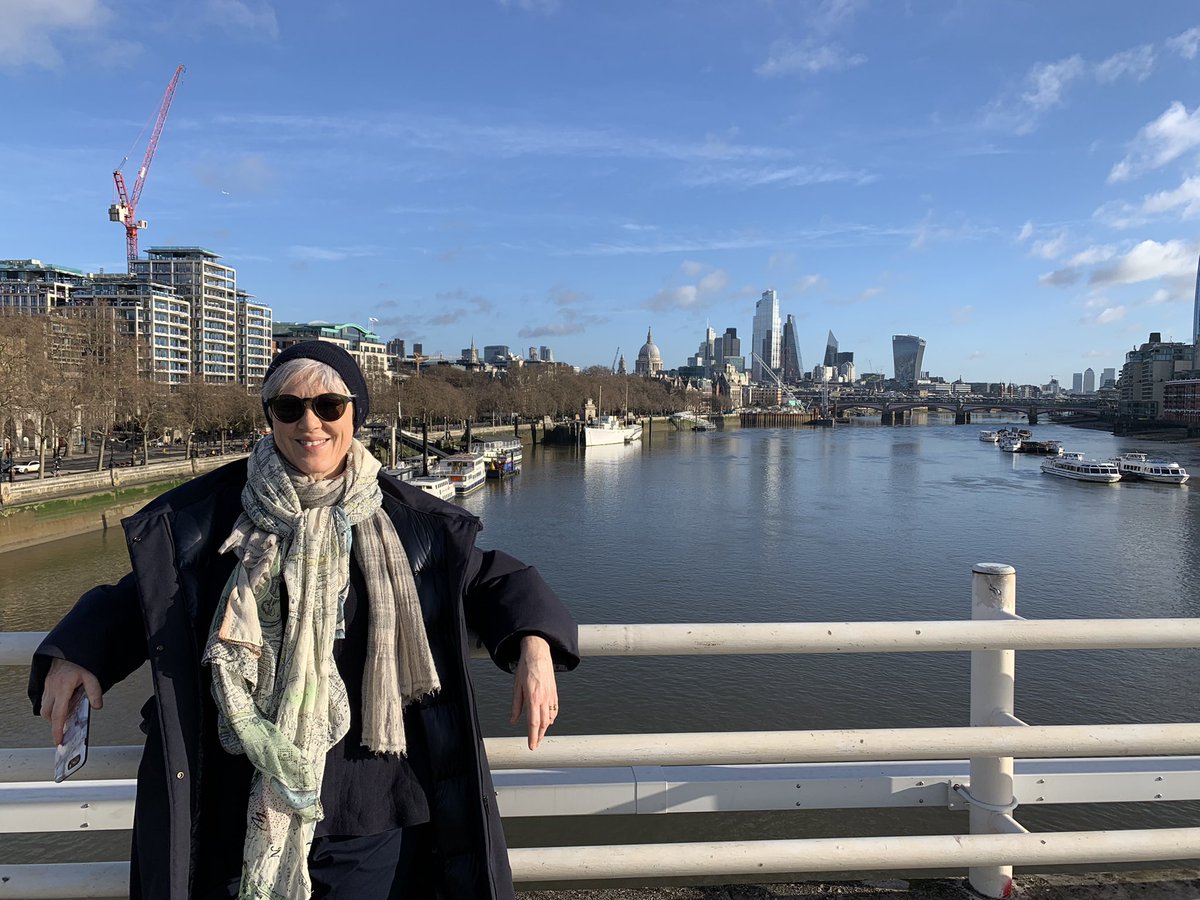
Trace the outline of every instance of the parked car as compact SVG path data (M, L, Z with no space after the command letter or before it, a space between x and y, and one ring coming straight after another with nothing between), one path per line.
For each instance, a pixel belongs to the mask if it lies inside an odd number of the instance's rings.
M33 474L39 472L40 468L40 461L37 459L32 459L22 463L18 463L13 466L13 472L16 474Z

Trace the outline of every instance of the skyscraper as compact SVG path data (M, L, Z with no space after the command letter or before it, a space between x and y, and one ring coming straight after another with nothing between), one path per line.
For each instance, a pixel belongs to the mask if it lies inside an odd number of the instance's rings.
M785 381L799 381L802 377L803 369L799 350L795 316L789 314L784 325L782 341L781 359L781 378Z
M1112 386L1115 385L1116 379L1116 370L1113 366L1103 369L1100 380L1100 387Z
M781 333L777 294L774 290L765 290L756 305L756 310L753 322L751 380L757 382L767 378L762 370L764 364L771 369L776 371L780 368Z
M1200 261L1198 261L1197 278L1195 292L1194 311L1193 344L1200 345Z
M1072 377L1072 393L1077 394L1081 394L1083 391L1083 373L1075 372Z
M828 333L825 355L823 361L823 365L836 367L838 364L837 360L838 352L838 342L831 329Z
M1084 394L1090 394L1095 393L1096 388L1095 379L1095 372L1090 366L1083 372L1083 382L1082 386Z
M892 335L895 379L901 389L909 389L914 388L922 372L923 358L926 341L921 337L914 335Z

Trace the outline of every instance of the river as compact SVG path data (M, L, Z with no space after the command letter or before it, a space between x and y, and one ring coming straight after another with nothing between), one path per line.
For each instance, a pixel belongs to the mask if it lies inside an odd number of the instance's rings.
M1040 457L1004 453L976 438L987 421L964 427L933 415L905 426L884 427L865 419L826 429L738 429L698 434L655 429L650 439L627 447L526 449L524 474L458 502L485 521L480 546L501 548L537 566L583 623L965 619L970 615L971 566L978 562L1008 562L1018 571L1017 610L1028 618L1200 617L1200 488L1134 483L1093 486L1041 474ZM592 659L562 679L558 733L704 731L965 725L968 721L967 653L728 658ZM1017 715L1034 724L1200 721L1200 661L1194 651L1020 652L1017 661ZM516 820L507 823L514 843L711 839L716 838L948 832L965 829L965 818L946 811L791 813L574 819L567 826ZM91 584L120 577L128 561L119 532L85 535L0 556L0 630L46 630ZM1041 808L1022 807L1017 817L1030 828L1105 828L1194 824L1200 803ZM35 746L46 738L44 723L29 716L22 671L0 671L0 746ZM142 675L116 689L93 721L94 743L130 743L140 740L136 712L147 689ZM66 836L12 839L1 852L10 862L34 848L52 858L104 858L125 851L125 835L94 835L86 850ZM509 680L484 661L475 674L482 724L488 735L518 734L507 722ZM1138 446L1133 439L1045 424L1035 434L1103 459ZM1200 473L1200 444L1151 446Z

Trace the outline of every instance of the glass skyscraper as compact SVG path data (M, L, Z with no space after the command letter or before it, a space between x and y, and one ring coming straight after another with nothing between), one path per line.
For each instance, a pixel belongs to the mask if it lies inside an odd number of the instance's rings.
M926 344L924 339L915 335L892 335L895 376L895 380L901 389L909 389L914 388L922 371L923 355Z
M781 343L781 330L777 295L774 290L765 290L756 305L752 334L752 353L751 380L757 383L768 378L763 371L764 364L775 372L780 369Z
M793 382L801 380L803 372L801 357L798 347L798 340L796 322L794 315L788 315L783 329L781 370L781 376L784 381Z

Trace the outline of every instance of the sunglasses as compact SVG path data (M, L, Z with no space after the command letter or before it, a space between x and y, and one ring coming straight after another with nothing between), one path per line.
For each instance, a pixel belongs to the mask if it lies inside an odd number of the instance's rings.
M296 422L302 418L306 409L311 409L318 418L326 422L333 422L341 419L345 412L347 405L354 397L332 393L325 393L312 398L302 398L288 394L281 394L268 401L268 406L274 419L280 423L289 424Z

